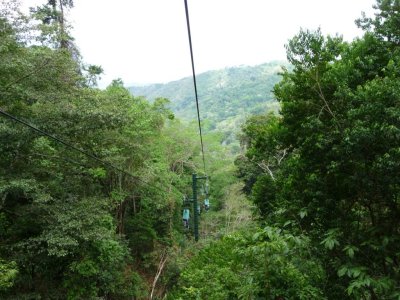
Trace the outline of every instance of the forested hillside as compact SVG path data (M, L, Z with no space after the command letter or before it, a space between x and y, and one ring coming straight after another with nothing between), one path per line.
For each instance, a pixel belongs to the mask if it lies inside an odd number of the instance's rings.
M195 116L191 78L159 86L147 87L149 102L138 89L128 90L118 78L103 90L96 87L96 82L103 71L101 66L84 64L63 13L75 5L72 0L48 1L44 6L32 8L29 15L20 14L17 1L7 1L0 9L0 299L41 299L168 300L201 299L223 300L230 299L306 300L332 299L399 300L400 293L400 2L396 0L377 0L376 13L372 18L363 16L355 23L365 31L362 37L346 43L340 36L324 36L320 30L301 30L286 45L289 68L281 70L278 63L211 71L199 76L200 105L205 129L203 158ZM192 235L197 224L201 234L197 243ZM229 143L241 146L235 158ZM236 142L233 128L242 128ZM198 225L192 216L200 217ZM195 193L200 204L196 206Z
M255 66L240 66L205 72L197 75L198 91L202 106L201 106L203 118L215 122L220 122L228 118L246 114L259 114L266 110L269 106L273 106L275 99L272 92L274 86L281 78L278 73L282 72L282 67L287 65L287 63L277 61ZM135 96L144 96L151 100L161 97L167 98L171 101L170 108L179 117L185 120L192 120L196 110L195 104L193 100L193 80L190 76L182 79L164 84L155 84L143 86L135 86L128 88Z
M341 37L326 37L319 31L302 30L290 40L287 46L288 59L295 69L284 72L282 80L274 87L274 93L281 106L280 115L268 114L250 117L242 127L241 142L245 154L237 157L238 176L244 180L244 191L258 208L261 228L231 234L201 250L182 273L176 292L170 299L301 299L400 299L400 15L400 1L380 0L377 4L375 18L363 17L356 22L365 32L364 36L349 43L343 41Z
M62 18L64 9L73 7L72 1L53 2L34 9L31 17L18 13L18 5L12 1L0 9L0 246L0 299L146 299L160 297L173 284L177 271L178 250L183 242L190 244L191 235L182 227L182 196L191 192L191 173L199 172L200 150L196 128L182 124L165 105L166 101L161 98L151 103L142 98L134 97L124 88L122 80L114 80L104 91L93 87L102 67L84 64ZM206 154L215 189L211 191L212 205L218 207L225 186L234 180L231 163L220 158L227 157L218 136L208 134L205 138L210 155Z
M278 112L278 105L273 95L272 91L274 86L281 78L279 74L283 70L281 68L289 65L285 62L281 62L277 61L255 66L244 66L234 67L202 73L196 77L198 85L198 93L200 101L201 116L204 121L205 130L218 132L224 135L225 144L236 143L236 135L247 116L254 114L261 114L267 110ZM180 118L187 121L193 120L196 115L196 108L194 100L193 87L193 80L190 76L182 79L164 84L155 84L144 86L136 86L128 88L134 96L144 96L151 100L161 97L168 98L171 102L168 107Z

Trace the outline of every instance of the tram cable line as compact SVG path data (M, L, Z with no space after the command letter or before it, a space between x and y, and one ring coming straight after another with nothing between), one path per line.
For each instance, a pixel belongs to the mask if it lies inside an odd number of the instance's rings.
M115 165L101 159L95 155L88 152L82 149L70 144L59 138L51 134L46 132L27 122L7 112L0 108L0 115L1 115L13 121L23 125L40 134L40 135L48 137L53 140L63 145L92 159L100 163L104 166L109 168L114 169L148 186L168 194L168 191L149 183L137 176ZM81 166L87 168L85 165L78 163ZM171 186L176 189L172 184ZM177 192L181 195L180 191Z
M204 174L207 174L206 169L205 159L204 152L204 146L202 132L200 113L198 97L197 86L195 68L194 62L193 49L191 35L190 23L188 7L187 0L184 0L185 6L186 21L187 27L188 36L190 51L191 60L192 72L194 88L196 105L199 131L201 146L203 164L204 170Z
M198 187L197 180L205 180L207 188L205 192L205 196L204 205L207 212L211 204L210 203L208 197L208 178L206 167L204 150L204 146L201 123L199 103L197 85L195 67L194 61L193 48L190 23L189 12L187 0L184 0L186 20L191 61L192 73L194 89L196 105L198 125L199 129L199 133L201 145L202 158L204 171L204 176L197 176L197 173L192 174L192 189L193 197L188 201L184 201L184 205L183 216L184 227L188 229L189 221L189 214L188 203L193 204L193 213L194 217L193 224L193 233L195 241L197 242L199 238L199 218L201 207L198 200Z
M202 131L199 103L194 59L189 14L187 0L184 0L185 8L186 21L190 53L192 72L195 97L199 132L201 147L202 159L204 171L204 176L198 177L196 173L192 174L192 180L193 198L189 201L193 203L194 222L194 233L195 241L198 241L199 237L198 222L200 207L198 203L197 192L197 180L206 180L206 184L207 188L205 193L207 209L209 208L208 191L208 179L205 160L203 136ZM157 190L168 194L171 192L154 185L111 163L103 160L94 154L71 144L61 139L56 136L45 131L7 112L2 108L0 106L0 115L29 128L40 135L45 136L66 147L82 154L108 168L113 169ZM178 191L180 197L182 194L175 186L171 185L172 188ZM78 163L81 167L88 168L88 166ZM187 216L187 227L188 225L189 217L189 213ZM183 212L190 212L187 208Z

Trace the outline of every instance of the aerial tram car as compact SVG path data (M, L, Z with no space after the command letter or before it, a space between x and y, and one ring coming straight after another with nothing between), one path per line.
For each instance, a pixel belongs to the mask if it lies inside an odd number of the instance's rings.
M182 205L183 209L182 214L182 218L184 230L189 230L191 222L190 221L190 215L192 210L193 216L193 231L195 239L197 242L199 234L198 229L199 217L203 208L205 212L209 211L210 207L209 191L209 187L208 176L199 177L194 173L192 177L193 182L192 183L192 187L193 197L189 199L186 195L183 197L183 201ZM204 198L201 205L198 198L198 189L197 180L206 180L205 185L201 186L199 198Z

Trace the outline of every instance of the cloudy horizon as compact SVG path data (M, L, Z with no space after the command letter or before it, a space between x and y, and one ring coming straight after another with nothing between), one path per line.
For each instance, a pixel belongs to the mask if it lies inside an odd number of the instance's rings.
M255 65L277 60L286 60L284 45L302 28L314 30L320 27L323 34L333 35L337 33L349 41L363 33L354 23L364 10L369 16L373 13L372 6L376 1L370 0L354 0L350 1L340 0L307 0L299 1L293 0L282 2L263 0L204 0L200 1L188 0L189 7L196 72L201 73L206 71L242 65ZM75 6L68 14L67 18L73 26L72 34L85 62L102 66L105 72L99 83L99 87L106 87L113 79L121 78L126 85L137 84L164 83L180 79L191 75L190 58L183 0L116 0L111 4L107 1L86 0L74 2ZM24 8L46 2L41 0L21 0Z

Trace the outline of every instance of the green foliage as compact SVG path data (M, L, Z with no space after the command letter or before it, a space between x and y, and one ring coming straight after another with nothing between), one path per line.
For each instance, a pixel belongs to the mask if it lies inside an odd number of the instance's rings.
M271 91L274 85L279 79L278 73L281 69L282 62L272 62L270 63L252 67L247 66L237 67L203 73L197 76L199 95L202 105L202 117L209 121L218 123L229 117L235 117L241 113L257 113L265 109L265 102L272 101L273 97ZM139 87L131 87L130 90L134 95L143 95L153 100L159 97L165 97L171 100L171 109L180 117L186 120L192 120L195 115L195 104L193 101L193 83L189 77L183 79L165 84L157 84Z
M243 128L243 144L247 147L246 157L238 159L239 174L252 187L251 196L267 223L290 229L294 233L304 233L311 239L313 255L322 259L330 284L324 291L328 298L379 299L396 299L399 291L399 234L400 222L399 151L400 55L398 41L398 1L378 1L375 19L364 18L359 21L360 25L369 30L363 37L350 43L343 42L340 37L324 37L320 31L302 31L290 41L287 47L289 61L295 69L283 72L283 80L275 86L274 92L281 105L281 117L272 120L267 116L250 118Z
M197 81L199 94L201 114L203 122L203 128L205 132L217 132L223 135L223 144L230 146L232 153L238 153L239 149L236 138L240 125L248 114L260 114L266 110L277 111L278 107L276 102L273 98L272 91L274 85L279 81L280 77L278 74L281 70L281 65L287 65L283 62L273 62L257 66L242 66L207 72L197 75ZM193 120L196 115L196 110L193 92L193 83L191 78L187 77L180 80L171 82L166 84L156 84L129 88L134 95L142 95L152 100L162 97L168 98L171 102L169 106L174 113L180 118L187 121Z
M376 36L393 44L398 46L400 43L400 31L399 27L400 21L399 13L400 9L400 4L398 0L377 0L377 3L375 7L379 11L375 14L375 18L370 18L363 14L363 17L356 21L357 25L363 29L373 32Z
M178 285L178 289L170 295L168 299L275 299L279 298L288 299L324 299L321 289L325 280L321 265L309 255L308 241L304 237L291 235L273 227L267 227L252 233L238 233L226 236L221 240L213 243L203 249L191 260L182 273Z
M2 7L0 17L0 105L2 109L81 149L108 163L104 164L47 137L38 135L29 129L5 118L0 118L0 150L0 299L87 299L100 298L125 299L149 297L148 281L157 271L159 249L174 249L183 235L180 220L181 198L191 174L197 170L197 164L200 160L196 132L189 127L185 129L166 107L167 101L161 98L151 104L142 98L134 97L123 86L123 82L117 79L103 91L92 87L97 76L101 74L101 66L83 66L67 34L68 25L61 20L60 5L72 7L72 1L49 2L41 9L35 10L35 17L52 17L37 28L31 17L16 15L17 21L11 19L11 10ZM110 164L127 171L132 176L112 168Z
M6 290L11 287L13 286L14 281L18 274L17 264L13 261L8 263L2 260L0 260L0 291Z
M190 174L203 172L196 123L183 124L176 119L169 107L179 116L195 115L191 81L187 79L157 87L163 91L151 104L141 97L134 97L117 78L104 91L93 88L103 69L99 66L82 64L65 22L63 9L73 7L73 1L50 1L33 11L33 16L26 17L18 13L12 1L0 11L0 108L94 155L107 163L100 162L4 118L0 119L0 207L0 299L136 299L147 298L153 288L161 298L165 289L178 284L168 297L172 299L339 299L395 299L399 297L400 159L399 143L400 61L398 18L399 4L397 0L379 0L376 5L379 10L374 19L363 17L357 24L369 31L361 38L347 44L339 37L324 37L320 31L302 31L287 44L288 58L294 69L284 69L281 82L275 86L274 92L281 105L281 117L270 114L251 116L244 126L240 141L245 154L236 159L237 173L245 182L245 190L258 208L262 219L268 226L257 231L243 225L245 233L234 233L212 243L196 253L179 274L178 244L184 237L180 216L182 194L190 195ZM210 220L226 223L226 232L232 232L229 217L248 217L249 207L235 205L225 199L230 196L238 202L244 198L234 193L238 190L229 151L220 145L232 145L235 130L246 113L257 113L271 107L271 88L278 78L276 62L256 67L233 68L199 75L199 90L206 92L202 95L204 126L210 134L205 135L207 170L212 183ZM215 211L225 208L225 219ZM110 164L131 174L120 172Z

